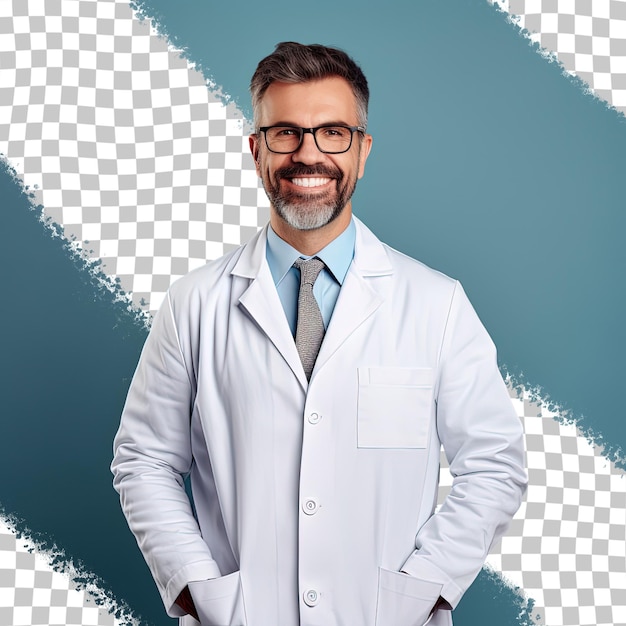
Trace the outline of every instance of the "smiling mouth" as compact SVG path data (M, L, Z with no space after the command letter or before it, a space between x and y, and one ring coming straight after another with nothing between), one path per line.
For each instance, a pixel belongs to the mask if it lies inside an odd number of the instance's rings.
M322 186L326 184L333 179L326 177L295 177L288 180L290 180L293 184L300 187L313 188Z

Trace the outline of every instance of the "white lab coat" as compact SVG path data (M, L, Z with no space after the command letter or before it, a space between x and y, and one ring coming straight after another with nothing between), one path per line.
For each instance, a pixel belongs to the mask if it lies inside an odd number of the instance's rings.
M155 579L169 615L182 614L174 600L188 582L204 626L422 626L440 594L454 607L479 571L492 543L503 533L521 501L526 482L521 429L496 364L495 348L457 282L384 245L358 219L355 253L308 385L266 261L266 230L238 250L176 281L155 319L133 380L115 442L114 479L126 516ZM455 479L450 495L435 516L441 442ZM183 489L183 476L191 474L195 516ZM451 624L450 611L438 610L429 625Z

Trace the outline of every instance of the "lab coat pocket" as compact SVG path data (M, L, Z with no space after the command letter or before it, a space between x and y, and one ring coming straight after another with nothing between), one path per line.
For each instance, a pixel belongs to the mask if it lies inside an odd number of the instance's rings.
M200 581L190 582L188 586L200 619L201 626L246 626L246 621L240 575L238 571L219 578Z
M401 573L379 568L379 579L376 618L375 626L424 626L431 621L430 617L431 611L438 599L442 588L442 584L427 581Z
M430 420L433 407L433 370L428 368L374 367L358 369L358 404L357 445L361 448L425 448L427 444Z

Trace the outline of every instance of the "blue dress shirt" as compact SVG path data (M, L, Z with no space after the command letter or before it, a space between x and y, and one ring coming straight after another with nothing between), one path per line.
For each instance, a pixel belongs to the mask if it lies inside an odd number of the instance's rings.
M328 327L340 290L354 255L356 232L355 223L352 219L347 229L314 256L320 258L326 266L315 281L313 292L321 312L325 328ZM312 258L302 254L278 236L270 225L268 229L266 255L267 261L292 333L295 337L297 318L297 307L300 282L300 271L292 265L299 256L305 259Z

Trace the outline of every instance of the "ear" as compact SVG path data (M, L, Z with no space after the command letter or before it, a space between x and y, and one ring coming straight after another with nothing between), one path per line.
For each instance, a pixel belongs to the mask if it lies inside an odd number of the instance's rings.
M259 143L259 136L256 134L251 134L249 137L249 144L250 148L255 164L256 172L259 177L261 177L260 168Z
M373 139L370 134L365 134L361 142L359 149L359 162L358 177L359 179L363 176L365 167L365 163L369 155L372 145Z

